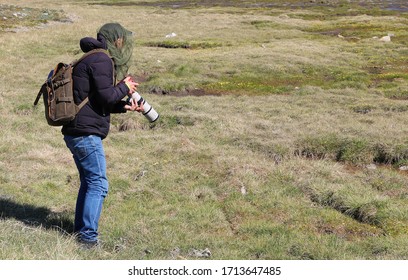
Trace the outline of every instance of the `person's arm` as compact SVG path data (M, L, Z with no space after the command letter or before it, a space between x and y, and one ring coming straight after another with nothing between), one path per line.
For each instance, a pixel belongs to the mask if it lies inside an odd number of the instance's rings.
M114 106L119 102L127 95L131 95L136 89L138 84L134 82L129 78L123 80L116 85L113 84L113 67L112 62L110 57L102 53L95 62L91 66L91 82L98 96L98 100L101 105L109 107Z

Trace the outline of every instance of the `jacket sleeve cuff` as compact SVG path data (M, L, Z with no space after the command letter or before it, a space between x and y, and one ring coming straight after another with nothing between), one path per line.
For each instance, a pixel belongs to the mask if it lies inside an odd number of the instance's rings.
M125 113L128 111L123 107L127 104L125 100L124 102L123 100L119 102L113 106L112 105L111 112L112 113Z
M129 89L127 85L126 86L125 81L124 83L123 81L118 84L118 85L121 91L124 95L124 96L128 95Z

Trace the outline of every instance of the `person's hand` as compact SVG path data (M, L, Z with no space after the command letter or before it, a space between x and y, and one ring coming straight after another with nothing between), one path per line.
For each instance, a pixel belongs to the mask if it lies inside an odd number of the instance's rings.
M128 76L123 80L129 89L128 95L130 96L136 91L138 86L139 86L139 83L138 83L134 81L133 80L130 76Z
M125 105L124 108L129 111L133 111L142 112L144 111L144 108L142 102L139 106L137 103L134 99L130 99L130 104Z
M133 102L135 103L137 107L136 106L135 111L143 113L144 112L144 108L143 103L140 103L140 105L137 104L137 102ZM133 101L135 100L133 99L132 99Z

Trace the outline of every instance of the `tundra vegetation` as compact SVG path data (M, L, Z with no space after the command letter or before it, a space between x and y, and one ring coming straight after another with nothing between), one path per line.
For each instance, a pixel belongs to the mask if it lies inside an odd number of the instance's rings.
M408 12L406 1L350 1L334 0L312 1L284 0L271 1L209 0L184 1L162 0L125 1L59 0L0 0L0 114L0 259L198 259L204 256L196 253L206 249L205 257L212 259L406 259L408 255L408 102L408 29ZM43 106L33 107L33 102L41 84L52 67L60 61L68 62L80 57L79 38L93 36L100 25L112 21L119 22L134 32L135 47L131 72L141 82L140 93L161 115L156 124L150 124L139 114L113 115L111 133L105 141L110 187L100 222L102 246L96 250L84 251L79 248L72 234L74 210L79 181L74 163L62 139L60 129L46 125Z

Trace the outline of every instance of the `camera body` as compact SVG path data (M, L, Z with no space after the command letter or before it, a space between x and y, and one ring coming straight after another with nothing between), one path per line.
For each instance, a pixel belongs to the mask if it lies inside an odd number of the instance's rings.
M142 104L143 104L144 110L142 114L148 119L151 123L156 121L159 117L159 115L153 107L145 100L143 98L138 92L134 92L131 98L136 101L139 106Z

